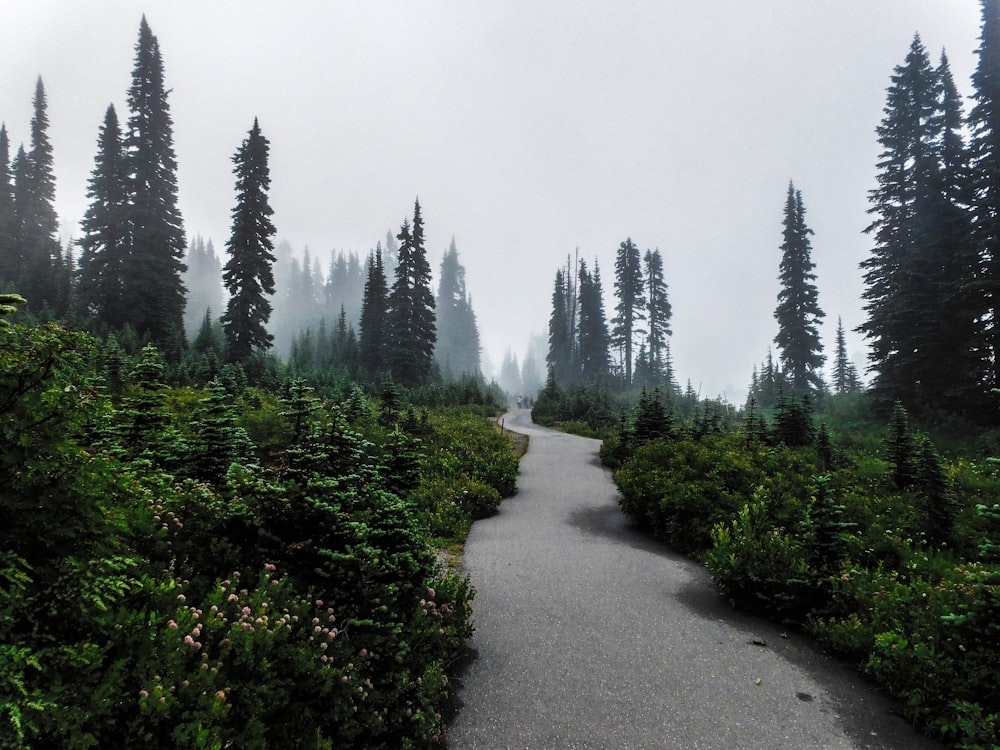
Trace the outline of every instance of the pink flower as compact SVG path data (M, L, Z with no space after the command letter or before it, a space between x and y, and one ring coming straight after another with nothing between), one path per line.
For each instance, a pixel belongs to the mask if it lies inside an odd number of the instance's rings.
M171 620L168 623L168 627L173 630L177 629L178 627L177 623L175 621Z
M177 597L178 601L183 602L187 599L186 598L184 594L179 594Z
M436 594L435 590L432 588L428 588L427 590L427 594L430 598L434 598Z
M225 700L226 696L224 691L220 690L215 695L217 699L221 700Z
M195 642L194 641L193 637L189 634L184 637L184 643L190 646L193 646Z
M319 599L318 598L315 602L315 606L319 607L323 606L323 601Z
M139 698L144 699L148 698L149 694L145 689L143 689L139 691Z
M264 567L265 567L265 570L270 571L274 571L276 570L276 566L270 563L266 563Z

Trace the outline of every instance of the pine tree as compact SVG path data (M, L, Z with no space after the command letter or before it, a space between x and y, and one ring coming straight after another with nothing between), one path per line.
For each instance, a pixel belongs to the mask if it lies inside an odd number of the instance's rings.
M548 352L546 358L547 369L557 384L564 387L574 382L573 361L573 343L569 326L569 312L567 308L567 285L563 270L557 269L552 297L552 311L549 321Z
M847 352L845 333L841 319L838 315L838 323L836 335L835 356L833 379L834 392L839 395L855 392L860 386L856 369Z
M987 340L993 366L987 378L989 387L1000 387L1000 7L995 0L981 0L982 21L977 66L972 77L974 105L969 115L969 122L972 132L970 147L974 179L974 193L975 241L985 263L983 312L988 323Z
M917 451L914 438L910 431L908 421L908 413L902 403L897 401L894 405L887 443L890 463L892 467L892 477L894 486L900 490L906 489L916 483L917 473Z
M82 221L83 236L78 242L81 249L78 274L78 294L81 315L94 317L95 323L114 329L122 327L129 318L129 311L123 307L123 271L126 264L129 247L127 220L129 202L128 177L119 122L113 105L109 105L98 137L98 151L88 186L87 196L91 202Z
M515 395L522 393L521 372L516 355L513 355L509 348L505 352L499 375L499 383L501 387L506 393Z
M672 333L670 326L672 311L668 296L668 287L665 280L663 259L659 249L647 250L644 256L644 277L646 306L646 317L648 328L648 354L649 370L653 377L653 382L658 383L664 378L668 352L668 338Z
M815 283L814 264L811 259L810 231L804 220L804 209L801 194L789 183L784 211L782 257L779 268L779 279L781 283L775 315L779 329L774 341L779 348L782 365L788 379L792 397L813 394L822 390L821 369L824 359L817 326L824 315L818 304L818 293Z
M131 234L131 246L122 276L124 308L129 311L129 321L139 333L147 332L156 343L175 340L182 334L185 298L181 275L185 269L183 259L186 246L181 215L177 206L176 162L173 146L172 123L167 99L169 92L164 86L163 64L158 42L143 16L135 49L136 55L128 97L130 115L125 143L130 180L131 201L128 222Z
M895 68L883 119L877 131L883 149L879 163L878 187L870 193L871 212L877 216L868 229L876 241L870 257L861 264L865 272L867 321L858 329L871 341L870 368L875 374L872 390L883 405L900 399L912 408L943 408L954 411L971 408L978 399L985 357L977 322L983 311L981 302L977 302L979 265L971 234L967 161L961 137L961 106L944 56L938 69L933 68L918 36L914 38L904 64Z
M0 290L17 286L19 263L19 252L17 240L17 218L14 200L14 188L12 180L10 149L9 140L5 124L0 124Z
M645 309L646 302L641 255L638 248L628 237L619 247L616 255L614 288L617 301L615 310L616 314L612 320L611 345L617 348L623 368L624 385L627 389L633 382L633 348L635 339L641 332L637 325L646 318Z
M480 339L476 319L465 285L465 270L458 258L458 253L453 239L441 262L436 307L437 337L434 356L443 372L448 372L454 380L466 374L477 375L479 371Z
M578 346L580 365L580 377L584 383L595 384L606 380L610 373L610 361L609 354L610 338L605 317L603 295L599 267L596 261L593 274L588 272L585 262L581 261L579 265L579 305Z
M405 219L397 238L400 242L398 262L395 271L395 280L389 296L388 318L390 343L389 360L394 379L403 385L412 387L426 380L430 373L436 334L434 297L430 288L431 273L424 246L423 222L419 201L415 202L412 229L409 221Z
M370 377L386 369L386 360L388 349L387 313L388 309L388 290L380 244L369 258L367 266L367 279L365 283L360 319L360 334L359 349L361 369Z
M252 128L232 159L235 165L237 204L232 213L232 233L226 249L230 257L224 268L223 279L230 296L222 322L227 344L227 355L230 361L246 363L253 356L271 347L274 337L265 330L272 310L268 296L275 292L272 266L275 261L273 239L275 228L270 218L273 212L268 200L270 177L268 164L269 142L262 134L256 117Z
M56 237L58 221L54 206L55 192L55 180L53 172L53 151L48 135L47 103L43 81L38 77L33 102L34 113L31 122L31 147L29 151L19 150L14 171L15 187L15 207L18 239L19 289L28 301L28 307L36 313L46 309L58 317L67 312L56 308L56 283L54 269L57 257L62 254Z

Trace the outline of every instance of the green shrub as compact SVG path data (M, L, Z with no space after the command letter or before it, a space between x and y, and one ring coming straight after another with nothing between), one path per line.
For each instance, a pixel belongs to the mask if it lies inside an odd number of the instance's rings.
M719 589L736 604L748 610L769 612L781 617L798 618L804 614L803 607L809 602L808 591L811 573L801 541L774 524L766 498L759 492L751 502L744 505L730 524L719 523L711 531L713 547L705 555L705 562Z

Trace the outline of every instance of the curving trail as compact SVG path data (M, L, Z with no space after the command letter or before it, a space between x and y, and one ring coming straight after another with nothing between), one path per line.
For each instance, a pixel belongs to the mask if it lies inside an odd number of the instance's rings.
M505 416L505 427L530 435L529 451L522 459L518 493L503 502L499 515L475 523L465 549L465 567L476 587L476 632L458 693L461 709L445 739L448 750L673 749L723 749L902 748L920 750L944 747L918 734L890 711L891 704L853 671L817 652L801 635L734 611L717 595L705 570L631 528L618 510L613 479L598 459L599 442L533 426L528 410L516 410Z

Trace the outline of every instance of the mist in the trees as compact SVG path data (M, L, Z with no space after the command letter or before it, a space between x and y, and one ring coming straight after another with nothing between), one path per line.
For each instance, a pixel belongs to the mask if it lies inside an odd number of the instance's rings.
M450 245L445 252L440 266L436 307L437 338L434 351L434 357L445 380L452 380L465 374L476 375L480 372L480 337L470 296L466 288L464 266L460 263L457 249L453 238Z
M226 297L222 281L222 263L212 241L197 235L190 242L185 260L186 268L182 280L187 290L187 303L185 308L184 323L185 333L189 340L194 340L200 330L206 313L210 313L212 319L218 319L224 311Z

